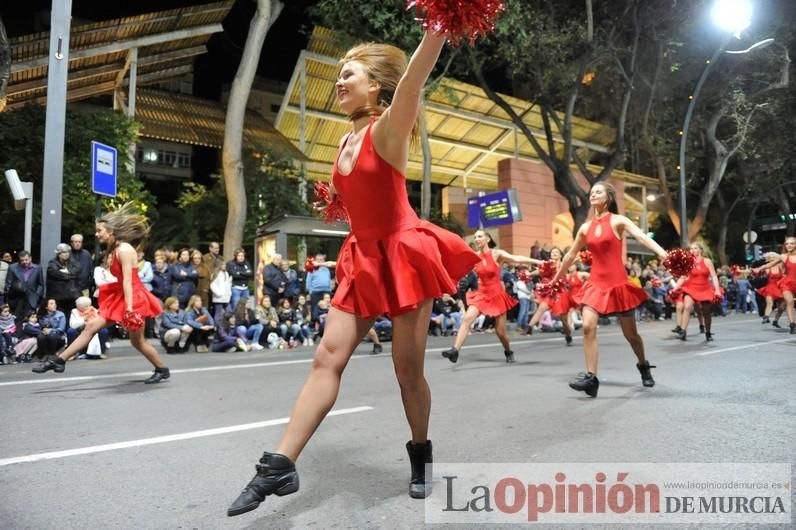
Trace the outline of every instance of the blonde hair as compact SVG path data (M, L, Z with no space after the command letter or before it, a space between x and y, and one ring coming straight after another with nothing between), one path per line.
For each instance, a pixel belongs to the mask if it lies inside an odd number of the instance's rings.
M349 117L352 121L365 116L380 116L391 104L398 84L406 70L408 65L405 53L400 49L392 45L370 42L357 45L350 49L339 62L340 67L349 62L355 61L362 65L369 79L378 82L380 87L376 106L367 105L354 110ZM417 139L421 118L419 111L411 135L411 143L415 143Z
M190 298L186 307L186 311L189 310L194 309L194 306L197 300L201 302L202 300L200 296L198 295L192 295ZM201 306L204 308L204 305Z
M96 223L105 225L106 229L111 232L112 236L109 248L113 248L118 241L127 242L138 250L142 249L149 236L150 230L150 225L148 219L143 215L139 213L132 202L127 202L116 210L108 212L97 219Z
M172 296L165 298L164 305L164 309L168 311L175 302L179 305L179 301L177 297L173 296Z

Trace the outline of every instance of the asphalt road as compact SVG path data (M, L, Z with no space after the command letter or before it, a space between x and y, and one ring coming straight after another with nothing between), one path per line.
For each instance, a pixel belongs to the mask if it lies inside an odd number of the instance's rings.
M127 347L112 347L108 361L70 361L65 374L32 375L30 365L0 366L0 529L185 528L417 528L424 524L423 502L407 497L409 467L404 445L409 437L387 343L383 355L369 355L370 344L361 344L349 364L335 409L339 413L326 419L298 462L301 491L288 497L269 497L259 510L231 519L225 509L251 477L261 450L274 448L309 368L311 348L272 352L167 355L173 378L160 386L140 383L151 371L145 360ZM431 433L438 462L794 462L796 432L794 386L796 379L796 337L762 324L757 318L740 315L715 320L715 342L705 343L693 328L686 344L670 334L671 322L640 323L657 384L653 389L642 388L633 355L616 325L600 327L600 394L595 400L568 389L567 382L584 367L579 332L572 347L564 347L563 335L546 333L527 338L511 335L518 362L508 366L494 334L471 335L456 366L439 356L452 338L429 339L426 372L433 394Z

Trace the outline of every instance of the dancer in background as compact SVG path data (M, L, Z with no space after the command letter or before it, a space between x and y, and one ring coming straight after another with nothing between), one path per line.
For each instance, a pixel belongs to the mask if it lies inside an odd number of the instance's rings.
M461 348L470 332L470 327L479 315L484 314L495 318L495 331L504 349L504 355L507 363L515 362L514 356L506 330L506 313L517 304L517 300L507 294L501 280L501 268L499 263L529 264L540 265L541 261L532 258L510 254L497 248L491 236L483 230L477 230L474 235L474 244L480 260L475 267L475 272L478 277L478 290L467 292L466 297L468 306L456 336L454 346L442 352L442 356L446 358L453 363L457 362Z
M572 296L570 291L569 284L554 297L550 296L546 297L538 297L537 301L538 305L536 310L528 326L527 335L532 335L534 326L538 323L546 311L550 311L551 315L559 316L561 320L565 337L566 346L572 345L572 329L569 314L571 310L578 307ZM558 247L553 247L550 251L550 259L555 265L557 273L560 270L563 253Z
M99 315L87 322L82 332L63 352L33 368L33 373L42 373L52 370L58 373L64 372L66 361L86 348L94 335L109 324L118 323L128 329L132 346L145 356L155 368L153 374L143 383L150 384L157 383L170 378L170 371L163 363L156 349L145 340L143 327L144 319L157 317L162 311L160 301L146 289L139 279L136 247L142 247L149 234L149 223L145 217L137 213L131 203L127 203L119 209L105 214L96 221L96 239L107 246L110 263L110 274L120 280L102 285L99 289Z
M794 313L794 293L796 293L796 237L792 236L788 236L785 240L784 247L785 252L762 266L752 269L756 273L773 268L779 265L783 266L785 273L784 277L778 282L778 286L782 292L782 296L784 300L789 322L790 334L796 334L796 316Z
M779 282L783 279L783 267L781 263L778 264L768 269L767 280L767 284L756 291L765 298L766 302L762 324L766 324L771 322L774 327L780 327L778 321L784 309L783 293L779 286ZM779 255L774 252L770 252L765 255L766 262L778 260ZM772 320L770 318L775 307L777 312L776 317Z
M631 285L622 261L624 236L629 235L663 259L667 253L627 218L618 214L615 189L610 183L600 182L592 186L589 197L594 217L581 226L571 247L552 282L559 280L569 268L582 248L587 244L592 256L590 275L576 300L582 307L584 351L587 371L570 383L570 387L596 398L599 386L597 375L598 356L597 323L599 317L613 315L618 317L623 334L637 357L637 365L644 387L652 387L655 383L651 373L653 366L646 360L643 341L637 330L635 309L647 300L647 295L641 288Z
M687 330L690 319L691 311L696 307L697 313L701 313L704 326L706 341L714 341L711 331L712 317L712 307L714 299L722 297L722 291L712 261L704 256L704 248L701 243L695 242L690 245L689 250L696 257L694 267L687 277L683 280L680 288L683 294L683 300L684 306L680 325L681 329L678 335L681 340L685 341L687 336Z

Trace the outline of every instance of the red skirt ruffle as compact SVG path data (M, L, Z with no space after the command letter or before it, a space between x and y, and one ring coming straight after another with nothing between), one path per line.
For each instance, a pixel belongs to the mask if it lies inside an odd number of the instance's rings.
M121 281L102 285L99 288L99 296L98 298L99 306L98 314L108 321L121 322L126 309L126 305ZM141 284L134 281L132 288L133 294L133 311L140 314L145 318L152 318L158 316L163 310L159 299L153 295Z
M466 297L467 305L473 305L478 308L480 312L488 316L496 317L505 313L518 304L518 301L509 295L502 289L492 297L479 291L470 291L466 293Z
M796 295L796 281L790 280L786 277L783 277L777 284L777 286L780 290L782 292L788 291Z
M390 234L384 238L359 241L353 232L347 237L339 253L336 269L338 287L332 301L333 306L343 311L355 314L361 318L372 318L386 313L392 317L413 310L423 300L440 297L444 293L456 293L458 280L472 270L480 258L460 237L422 219L417 226Z
M562 316L568 314L570 310L578 308L579 304L575 300L574 296L567 290L561 291L554 300L552 297L541 298L538 302L546 304L549 307L552 314L558 316ZM582 287L577 291L582 292Z
M579 295L575 300L579 305L591 307L600 315L609 315L626 312L634 309L647 301L648 297L644 290L628 282L611 287L597 286L588 279L583 286Z
M715 295L715 289L709 284L701 286L688 285L687 281L682 288L683 296L688 295L696 302L712 302Z
M766 297L770 297L775 300L783 297L782 290L778 285L779 281L774 283L768 283L764 286L756 290L761 296Z

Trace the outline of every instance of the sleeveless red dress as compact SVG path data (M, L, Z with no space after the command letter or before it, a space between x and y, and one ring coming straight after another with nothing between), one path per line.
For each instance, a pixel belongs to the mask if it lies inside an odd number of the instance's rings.
M783 274L778 270L771 270L770 268L767 278L767 284L756 291L763 297L770 297L775 300L782 298L782 291L778 284L783 278Z
M345 240L338 256L336 271L338 286L331 303L334 307L362 318L372 318L385 313L394 316L413 310L424 300L456 292L458 280L469 272L480 259L462 238L418 217L409 204L404 175L379 156L373 145L371 135L372 121L363 138L359 153L350 174L340 174L335 160L332 177L335 189L348 213L351 231Z
M466 296L467 304L476 306L482 314L495 317L502 315L519 303L505 291L501 278L501 268L495 261L490 250L478 254L481 258L474 268L478 278L478 289L474 291L467 291Z
M545 303L550 309L552 315L561 316L568 314L570 310L578 307L578 304L573 297L571 287L569 284L566 288L559 292L555 298L551 297L544 297L537 299L538 303ZM579 283L579 288L582 287ZM567 283L569 279L567 276Z
M710 273L704 259L698 259L681 288L684 295L688 295L696 302L711 302L715 294L715 289L709 282Z
M120 261L115 251L110 267L110 272L117 280L116 282L100 285L98 299L100 316L109 321L121 322L127 307L124 297L123 286L123 273ZM132 276L133 311L139 313L145 318L155 317L163 312L159 299L152 295L141 282L136 269L133 269Z
M645 302L648 298L644 290L630 283L622 259L622 240L617 238L610 224L612 214L608 213L601 218L592 220L586 235L586 243L592 255L592 262L589 279L584 283L580 293L575 299L578 304L590 307L599 314L605 316L626 312L634 309ZM600 235L595 234L598 226L602 227Z
M778 282L778 286L782 292L788 291L796 295L796 263L792 263L788 255L784 263L785 267L785 276Z

